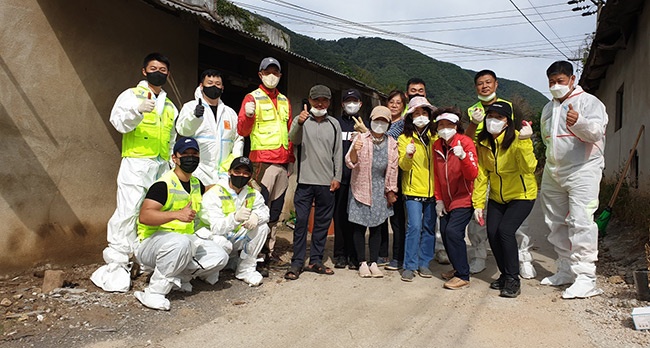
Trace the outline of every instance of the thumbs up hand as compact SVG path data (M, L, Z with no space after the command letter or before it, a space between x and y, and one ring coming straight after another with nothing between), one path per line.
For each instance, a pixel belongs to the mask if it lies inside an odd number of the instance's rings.
M531 138L533 132L532 129L532 121L527 122L528 121L522 121L522 127L519 134L519 140L523 140Z
M308 108L307 110L307 105L305 104L303 109L299 115L298 123L299 125L303 125L306 120L308 119L309 115Z
M460 140L458 140L457 145L452 148L454 154L462 160L466 157L466 153L463 148Z
M414 144L414 140L412 138L411 142L406 147L405 151L407 156L412 158L416 150L416 148Z
M188 223L194 221L194 220L196 216L196 211L192 209L192 202L190 201L184 208L179 211L178 212L177 216L177 220Z
M198 118L202 117L204 114L205 109L200 98L198 99L197 100L197 105L194 111L194 115Z
M566 118L566 123L567 127L569 127L573 126L577 122L579 115L579 113L575 110L573 108L572 104L568 104L568 110Z
M151 99L151 92L148 93L148 98L146 99L138 106L137 111L142 114L143 113L147 113L152 111L155 107L155 101Z

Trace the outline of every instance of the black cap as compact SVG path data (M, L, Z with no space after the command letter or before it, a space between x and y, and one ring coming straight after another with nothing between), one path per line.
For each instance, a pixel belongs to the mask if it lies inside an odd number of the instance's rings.
M200 151L199 146L197 142L194 138L188 137L183 137L178 140L175 144L173 149L174 155L175 153L179 153L181 154L186 151L186 150L191 148Z
M237 168L242 166L246 167L249 172L253 174L253 169L252 164L249 158L242 156L234 159L230 166L230 170L233 170Z
M361 96L360 92L356 89L348 89L348 90L343 91L341 100L344 101L349 98L354 98L358 100L361 100Z
M490 105L489 105L486 111L486 114L492 111L493 111L505 117L511 117L512 115L512 108L507 102L503 101L498 101L494 103Z

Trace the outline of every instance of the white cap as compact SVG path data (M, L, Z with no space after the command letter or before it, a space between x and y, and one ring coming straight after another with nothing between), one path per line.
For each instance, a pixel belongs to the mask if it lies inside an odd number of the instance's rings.
M436 117L435 122L438 122L442 120L447 120L453 123L458 123L459 119L458 115L451 113L444 113Z

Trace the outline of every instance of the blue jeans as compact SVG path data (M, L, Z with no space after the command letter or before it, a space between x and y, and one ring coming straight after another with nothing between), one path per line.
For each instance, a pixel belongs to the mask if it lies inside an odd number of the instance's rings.
M416 270L421 267L428 267L434 256L435 242L435 229L436 219L435 202L422 202L410 199L406 199L405 203L407 215L407 225L404 252L404 270Z

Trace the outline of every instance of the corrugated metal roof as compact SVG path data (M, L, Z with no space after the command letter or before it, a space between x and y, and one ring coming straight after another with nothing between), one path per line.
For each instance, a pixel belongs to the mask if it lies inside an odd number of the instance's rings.
M242 35L259 42L273 47L286 53L298 59L339 76L352 81L359 87L372 91L380 96L386 97L385 94L370 86L361 81L339 72L332 68L286 49L280 46L262 39L240 28L228 23L217 15L215 9L214 14L205 6L188 3L182 0L144 0L147 2L157 3L170 8L187 12L199 18L220 26L236 31Z
M605 78L609 66L614 63L616 55L618 51L626 48L627 42L632 35L636 32L638 17L642 11L645 0L609 0L602 9L596 31L582 75L579 83L586 90L592 92L597 90L601 80Z

